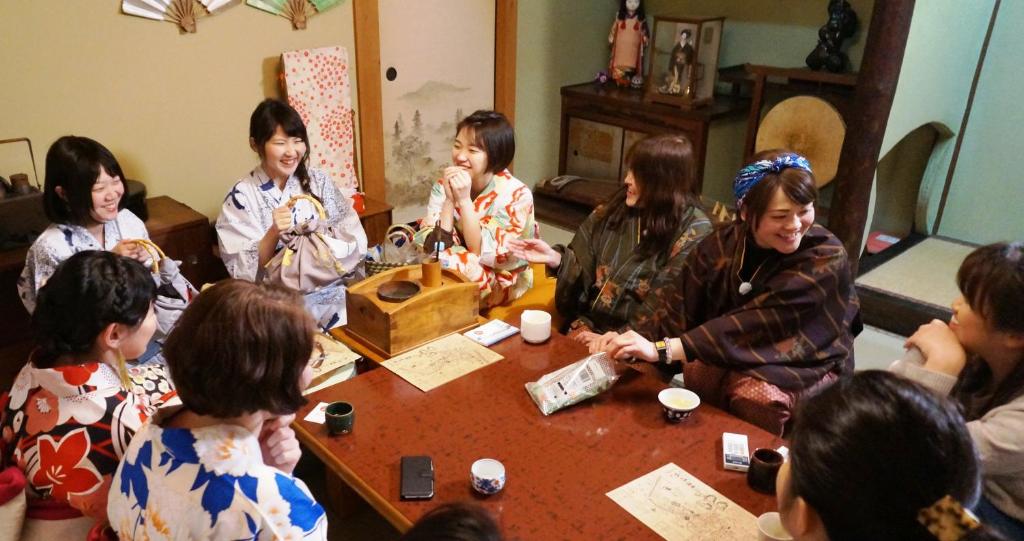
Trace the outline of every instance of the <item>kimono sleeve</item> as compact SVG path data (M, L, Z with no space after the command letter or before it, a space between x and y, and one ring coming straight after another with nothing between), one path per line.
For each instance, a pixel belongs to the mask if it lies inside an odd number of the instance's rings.
M653 339L672 334L662 334L658 332L673 318L669 309L672 304L669 299L671 292L678 286L686 261L696 246L711 232L713 227L709 219L702 212L694 211L694 215L684 224L684 230L674 242L664 263L659 262L657 268L648 285L648 292L629 319L633 330L646 337Z
M225 199L216 223L216 227L221 257L229 274L234 278L255 281L259 268L259 242L266 233L266 229L261 224L257 214L258 208L244 182L236 183Z
M288 503L289 512L285 515L290 522L290 525L301 530L303 534L302 539L307 540L327 540L327 521L324 509L314 498L302 480L279 472L274 472L274 483L281 499ZM267 513L268 516L278 516L272 513Z
M691 299L683 298L687 331L681 335L688 359L699 359L719 365L746 368L774 363L796 363L813 361L817 352L828 349L843 331L845 302L850 292L846 255L840 246L823 246L809 250L802 260L778 272L766 281L763 292L744 304L717 317L701 321L698 306L690 305ZM685 295L701 296L694 288L686 288Z
M480 258L481 265L495 269L509 270L524 266L525 262L510 255L508 241L523 237L526 231L528 237L532 237L533 232L526 229L534 227L533 219L534 207L532 195L528 187L517 182L518 186L511 193L508 204L502 206L496 202L487 214L480 218L480 231L481 235Z
M591 301L589 293L596 280L595 239L595 229L598 219L596 210L582 223L568 246L555 248L563 254L557 273L555 296L555 304L558 311L568 323L589 311Z
M1019 427L1024 426L1024 402L1018 400L994 409L979 419L967 423L968 430L977 449L981 464L986 476L1020 476L1024 471L1024 436Z
M26 256L25 266L17 281L17 287L19 295L26 309L30 314L34 312L39 289L43 286L62 261L73 255L73 251L69 245L58 238L62 236L62 231L55 227L44 232L30 248Z
M420 220L417 231L414 237L414 241L418 246L423 246L431 232L433 231L440 217L441 210L445 199L445 195L441 179L438 179L432 186L430 193L425 216Z

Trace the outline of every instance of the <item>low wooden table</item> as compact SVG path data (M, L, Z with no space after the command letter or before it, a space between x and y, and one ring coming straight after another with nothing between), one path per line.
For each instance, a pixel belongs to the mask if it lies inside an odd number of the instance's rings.
M746 484L745 475L722 469L721 434L725 431L748 434L751 448L782 445L781 439L713 407L703 406L682 424L667 424L655 395L666 385L656 378L629 369L610 391L545 418L524 389L524 384L586 355L585 348L556 333L545 345L529 345L516 335L491 347L506 358L425 394L385 368L378 368L312 395L295 423L299 439L356 492L402 532L437 504L472 499L494 514L510 539L656 539L660 538L604 494L672 461L755 515L775 508L774 497L753 492ZM435 465L435 497L429 501L403 501L399 498L400 460L403 455L430 455ZM326 426L300 420L318 403L343 400L353 403L357 417L352 434L329 437ZM502 493L486 498L476 495L470 484L470 466L477 458L496 458L506 466L508 482Z

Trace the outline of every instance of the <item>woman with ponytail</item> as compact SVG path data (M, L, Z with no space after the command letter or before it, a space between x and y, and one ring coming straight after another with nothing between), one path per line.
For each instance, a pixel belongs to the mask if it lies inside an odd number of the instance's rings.
M292 208L288 206L290 199L298 195L309 195L321 203L329 221L337 223L350 236L349 240L329 239L332 252L339 259L362 261L367 249L367 239L351 199L339 190L326 172L308 166L310 144L306 128L299 114L285 102L267 98L257 106L250 118L250 146L260 157L260 164L235 184L227 195L216 223L221 256L229 273L235 278L256 281L262 269L282 247L281 234L297 224L319 216L314 204L306 200L298 200ZM322 328L329 329L345 323L345 285L341 282L305 295L306 306Z
M136 260L103 251L85 251L72 255L59 266L39 292L31 323L38 347L17 376L10 392L0 396L0 466L16 465L24 472L28 485L29 505L28 518L51 519L76 519L83 530L106 522L106 498L113 474L132 437L157 407L175 395L163 365L152 364L126 368L125 359L135 359L144 351L157 326L153 308L155 285L150 271Z

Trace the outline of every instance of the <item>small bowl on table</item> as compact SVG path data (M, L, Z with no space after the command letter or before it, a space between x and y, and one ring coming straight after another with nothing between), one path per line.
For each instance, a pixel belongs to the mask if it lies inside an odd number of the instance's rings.
M700 399L697 394L687 389L675 387L671 387L663 390L658 395L658 399L662 406L667 421L673 423L677 423L691 416L700 404Z

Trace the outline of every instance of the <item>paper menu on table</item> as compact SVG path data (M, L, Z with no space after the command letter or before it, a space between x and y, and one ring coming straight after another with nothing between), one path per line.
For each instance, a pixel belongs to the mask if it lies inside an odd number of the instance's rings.
M749 541L757 538L756 517L675 464L670 463L605 494L611 499L659 535L669 541Z
M502 356L460 334L455 333L425 344L382 363L381 365L425 392L500 360Z

